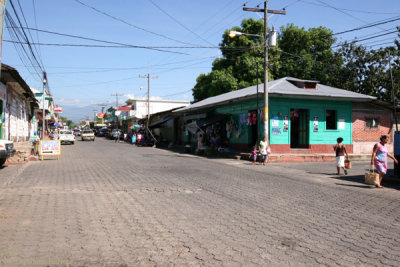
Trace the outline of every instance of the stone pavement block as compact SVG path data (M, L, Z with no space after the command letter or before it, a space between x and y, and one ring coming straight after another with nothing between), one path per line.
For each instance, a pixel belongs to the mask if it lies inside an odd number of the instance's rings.
M64 147L60 160L49 160L27 163L24 167L12 166L0 169L0 251L10 248L18 252L18 260L30 260L37 255L61 261L68 260L71 266L225 266L303 266L326 265L358 266L389 265L400 261L398 242L400 238L398 213L400 196L395 186L384 190L366 189L357 175L350 179L332 176L326 169L333 167L325 163L307 163L315 165L282 165L254 166L231 159L205 159L156 149L119 144L100 138L93 142L78 142L73 146Z

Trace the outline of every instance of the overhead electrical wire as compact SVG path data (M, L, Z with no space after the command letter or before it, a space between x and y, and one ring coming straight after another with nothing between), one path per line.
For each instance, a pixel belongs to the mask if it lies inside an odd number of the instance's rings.
M167 36L162 34L151 31L141 27L137 26L122 19L109 14L94 7L82 2L83 1L77 0L73 0L76 2L93 10L103 15L113 19L114 20L121 22L127 25L156 36L176 42L183 44L195 46L195 44L192 44L181 41Z
M32 45L31 45L28 37L24 29L24 25L23 25L15 8L12 0L9 1L16 17L21 28L21 30L30 52L33 58L38 65L42 72L45 72L43 67L39 61L33 50Z
M186 26L174 17L168 13L153 1L152 0L148 0L148 1L163 13L178 24L179 25L203 41L211 45L214 45L202 37L198 34L193 31Z
M20 0L17 0L17 1L19 8L20 11L23 19L25 23L25 27L29 27L28 23L27 22L26 18L21 5L20 2ZM44 69L44 65L38 49L36 46L33 46L33 47L35 50L38 56L38 58L40 62ZM27 32L29 35L32 41L34 38L32 36L31 32L28 29ZM12 1L11 2L12 4Z
M369 11L357 10L342 8L338 8L336 7L337 10L341 10L353 12L360 13L373 14L390 15L396 15L400 14L399 12L383 12ZM312 5L324 7L328 7L327 6L322 4L318 4L316 3L304 0L297 0L311 5Z
M395 18L383 21L384 22L379 22L371 24L368 24L364 26L359 27L344 31L332 34L334 35L338 35L346 33L360 30L368 28L373 27L384 24L392 22L399 20L400 20L400 17L396 17L398 18Z
M24 38L22 33L23 32L19 31L19 26L17 25L8 11L6 11L6 17L5 21L11 38L15 40L14 46L17 52L17 54L23 64L23 65L27 66L26 60L29 61L32 68L26 67L29 72L33 75L33 73L31 72L31 68L38 77L41 81L42 71L34 60L31 53L27 51L27 50L23 44L17 45L17 42L26 43L26 40L22 41L21 38Z
M114 48L120 47L135 48L139 48L158 51L160 52L164 52L178 54L184 55L195 56L206 58L212 58L212 56L208 56L191 54L183 52L167 50L165 50L155 47L134 45L116 42L103 40L80 36L68 34L59 33L50 31L42 30L33 28L29 28L30 30L42 32L56 35L63 36L80 39L110 44L116 45L118 46L110 46ZM194 46L190 48L211 48L209 47ZM72 44L63 44L63 46L75 46ZM170 48L187 48L185 47L167 47ZM90 47L92 45L76 45L79 46L88 46ZM215 47L213 48L217 48L219 47ZM93 44L92 47L94 47Z

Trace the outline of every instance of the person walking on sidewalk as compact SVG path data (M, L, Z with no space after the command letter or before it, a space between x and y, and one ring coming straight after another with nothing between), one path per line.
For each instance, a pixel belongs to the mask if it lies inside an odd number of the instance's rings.
M337 137L337 143L334 147L334 151L336 152L336 159L337 175L340 175L340 169L341 167L344 171L344 174L347 175L347 171L345 168L345 154L348 159L348 154L346 148L342 142L343 142L343 138L339 137L338 139Z
M268 157L268 150L270 150L269 147L266 136L259 144L259 149L261 154L262 162L263 160L263 165L265 165L267 161Z
M388 150L386 144L388 141L388 136L384 135L383 134L380 138L380 142L375 144L373 150L371 160L371 166L373 166L374 165L379 175L379 183L375 186L379 188L384 188L381 184L382 179L384 174L386 174L387 170L387 157L389 157L394 160L395 163L398 164L398 162L396 158L388 152Z
M258 154L257 148L258 147L254 146L251 153L250 158L252 158L253 162L252 160L252 165L256 165L257 159L257 152Z
M114 139L115 137L115 142L118 142L119 144L120 138L120 132L118 128L115 132L115 134Z

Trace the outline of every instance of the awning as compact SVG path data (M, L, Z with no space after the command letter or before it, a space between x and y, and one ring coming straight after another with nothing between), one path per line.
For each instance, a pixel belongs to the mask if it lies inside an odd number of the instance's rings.
M174 116L170 115L168 116L167 116L149 125L149 128L155 128L168 121L174 118Z
M186 129L190 132L194 134L196 134L197 131L200 130L202 131L201 128L217 122L221 121L231 116L228 114L217 114L207 118L192 122L186 125Z
M196 123L199 128L201 128L209 125L223 120L229 117L231 115L227 114L216 114L214 115L204 119L198 120Z

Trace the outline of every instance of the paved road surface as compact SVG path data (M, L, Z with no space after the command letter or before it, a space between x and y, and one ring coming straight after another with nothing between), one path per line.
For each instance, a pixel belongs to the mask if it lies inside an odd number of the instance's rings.
M339 266L400 266L400 187L374 189L361 183L362 176L335 177L327 164L312 164L253 166L248 162L225 159L208 159L151 148L140 148L99 138L94 142L78 142L74 145L64 146L60 160L51 160L7 167L0 169L0 265L11 266L47 265L92 266L300 266L324 265Z

